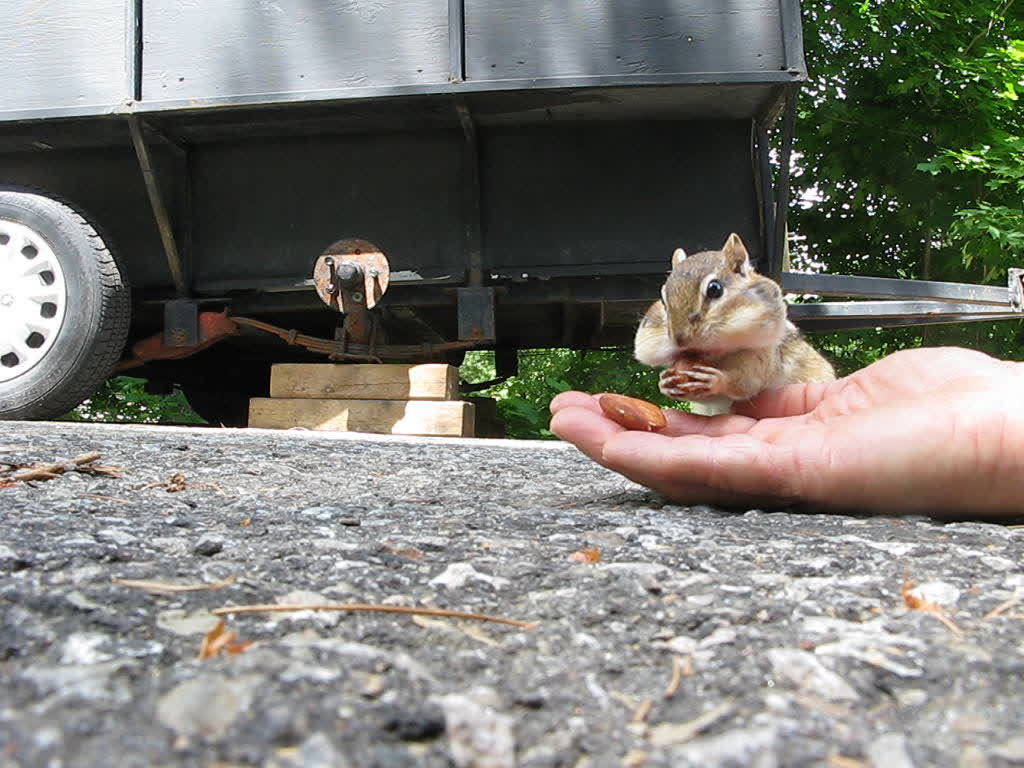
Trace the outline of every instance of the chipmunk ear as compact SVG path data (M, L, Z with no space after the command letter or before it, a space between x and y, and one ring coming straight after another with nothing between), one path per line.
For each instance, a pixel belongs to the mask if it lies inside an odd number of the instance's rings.
M748 252L740 237L736 233L732 233L727 239L723 248L723 254L727 263L732 270L740 274L745 274L752 270Z
M676 248L672 255L672 259L671 262L673 267L674 267L682 263L687 257L686 252L681 248Z

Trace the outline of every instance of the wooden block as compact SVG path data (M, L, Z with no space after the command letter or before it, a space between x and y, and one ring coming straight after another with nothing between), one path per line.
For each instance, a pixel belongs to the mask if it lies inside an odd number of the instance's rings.
M270 393L271 398L357 399L362 400L456 400L458 396L458 367L440 363L415 365L393 364L346 364L320 363L316 364L277 364L272 366Z
M460 401L347 400L299 398L253 398L250 402L249 426L256 428L287 429L298 426L310 429L409 435L460 436L470 437L474 435L474 409L471 404Z

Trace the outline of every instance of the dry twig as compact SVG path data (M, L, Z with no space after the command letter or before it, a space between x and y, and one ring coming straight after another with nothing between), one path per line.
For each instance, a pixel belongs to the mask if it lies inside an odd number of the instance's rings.
M235 576L231 575L221 581L207 584L197 584L191 585L151 580L132 580L113 577L112 582L121 586L159 593L182 593L215 590L228 586L235 581Z
M483 621L505 624L524 629L533 629L540 625L536 622L528 622L483 614L442 609L434 609L378 604L344 603L323 603L290 605L282 604L266 604L231 606L226 606L212 610L213 615L221 615L253 613L295 612L308 610L315 611L368 612L378 612L441 617Z
M27 482L53 479L66 472L73 471L118 477L122 471L121 467L107 466L101 466L93 464L102 455L98 452L92 452L72 458L70 461L47 464L34 464L36 465L4 463L10 469L2 471L22 470L12 476L1 478L4 486L9 486L16 482Z
M633 713L631 720L632 723L645 723L653 706L653 700L648 698L643 700L636 708Z
M684 670L682 662L678 656L672 655L672 674L669 682L664 692L664 699L672 698L678 692L682 679Z
M959 627L945 612L941 606L933 602L922 599L912 594L911 590L916 586L916 582L909 580L904 582L901 592L905 603L909 609L925 612L933 616L958 637L962 637L963 632Z
M996 607L983 616L983 620L990 620L1003 614L1024 600L1024 591L1017 589L1013 596Z

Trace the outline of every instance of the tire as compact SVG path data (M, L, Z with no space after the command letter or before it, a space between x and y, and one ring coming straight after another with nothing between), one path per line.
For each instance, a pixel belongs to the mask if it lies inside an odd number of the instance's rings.
M64 415L96 391L111 372L122 353L130 323L130 289L114 256L91 223L70 206L32 190L0 187L0 419L47 419Z

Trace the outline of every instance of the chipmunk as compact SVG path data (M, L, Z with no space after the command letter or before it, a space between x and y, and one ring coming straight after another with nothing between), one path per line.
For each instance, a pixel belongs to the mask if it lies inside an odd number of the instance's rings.
M672 254L672 269L661 291L661 298L650 305L636 333L634 348L635 359L652 367L665 366L658 381L661 392L674 399L693 401L702 413L727 413L733 401L748 400L764 389L792 383L833 381L836 377L832 365L805 340L798 329L787 319L786 307L779 284L754 271L741 238L734 233L729 236L721 251L705 251L688 256L680 247Z

